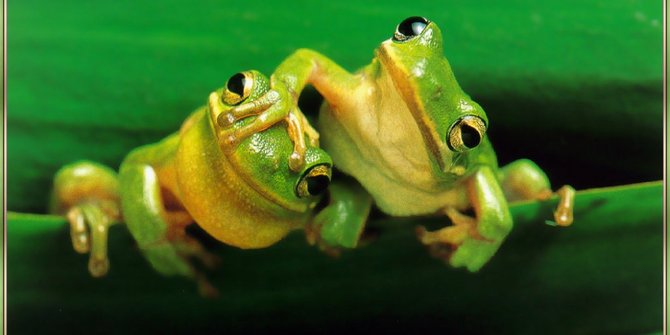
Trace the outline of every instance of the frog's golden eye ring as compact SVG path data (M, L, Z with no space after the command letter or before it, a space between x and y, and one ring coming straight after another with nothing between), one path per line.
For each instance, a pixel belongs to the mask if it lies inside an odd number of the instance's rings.
M331 178L331 169L329 165L321 164L313 167L305 173L297 185L296 190L298 197L303 198L322 194L329 186Z
M423 17L416 16L410 17L402 21L397 27L392 40L399 42L403 42L421 34L426 27L430 22L429 20Z
M249 97L253 84L253 77L251 73L247 72L241 72L235 74L229 78L227 82L226 87L221 97L224 104L232 106L240 104L244 100Z
M476 116L465 116L458 120L451 128L447 138L447 142L450 150L458 152L464 152L478 146L481 142L486 131L486 126L484 121L480 118Z

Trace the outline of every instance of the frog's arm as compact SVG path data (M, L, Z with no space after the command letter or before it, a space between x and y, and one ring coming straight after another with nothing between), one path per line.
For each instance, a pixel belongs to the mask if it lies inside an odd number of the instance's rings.
M225 143L233 149L242 140L255 133L266 129L270 127L281 120L289 114L287 109L280 99L280 95L276 90L271 90L257 99L237 106L225 112L223 106L220 100L220 95L216 92L212 92L209 97L208 104L214 122L222 128L221 134L227 135L221 137ZM232 128L233 124L239 120L251 116L258 116L250 123L237 129Z
M372 198L358 183L352 180L346 180L342 179L331 183L328 190L329 194L327 205L317 214L307 229L307 237L310 244L314 244L318 243L322 248L335 248L339 247L348 248L355 248L359 241L369 214L372 204Z
M507 165L500 170L498 177L506 197L509 201L522 200L548 200L553 194L549 180L544 172L533 162L527 159L520 159ZM553 215L557 225L562 226L567 226L571 224L573 220L573 212L575 191L570 185L565 185L555 192L559 197L559 204Z
M161 197L160 188L155 170L149 165L136 162L124 162L121 167L119 177L122 194L121 200L125 221L131 234L136 241L140 249L155 270L165 275L179 275L195 279L198 283L201 294L207 296L216 295L216 289L189 263L188 257L199 257L205 265L209 264L210 257L195 240L185 235L184 228L189 219L178 213L172 214L166 211Z
M217 130L221 148L233 151L241 141L255 133L268 129L278 122L285 120L289 130L289 136L294 144L294 150L289 159L289 167L294 171L300 171L305 163L304 158L306 150L305 138L304 133L308 134L311 145L318 145L318 133L310 126L308 121L298 109L290 106L289 102L280 98L288 95L285 86L281 83L273 84L273 88L258 98L229 109L224 108L219 92L211 92L208 101L208 107L212 121ZM250 116L256 116L253 121L240 127L233 127L236 122Z
M512 228L512 218L502 191L495 175L489 166L480 166L464 181L467 193L475 213L474 218L465 215L452 208L446 208L446 214L452 221L454 225L432 232L427 232L422 226L417 229L419 240L430 248L433 254L448 261L451 265L456 267L463 266L473 272L479 270L495 253Z
M284 82L289 92L292 96L294 100L292 105L297 106L298 99L302 91L307 84L313 85L326 101L331 102L341 101L345 100L358 84L356 77L342 68L330 59L317 52L307 49L299 49L280 64L273 75L271 79Z

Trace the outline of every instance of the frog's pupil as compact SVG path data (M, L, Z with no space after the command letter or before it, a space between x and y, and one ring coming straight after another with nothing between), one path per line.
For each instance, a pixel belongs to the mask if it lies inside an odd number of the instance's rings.
M461 137L464 145L469 148L473 148L477 146L480 142L481 138L478 131L474 128L468 125L463 125L460 130L461 130Z
M405 36L410 37L418 35L424 30L427 25L427 20L422 17L410 17L401 22L398 27L398 31Z
M235 93L241 96L243 96L246 77L242 73L238 73L234 75L228 80L227 87L227 89L231 92Z
M319 175L315 176L307 177L306 182L307 180L307 188L310 195L316 195L320 194L328 188L330 180L327 176L323 175Z

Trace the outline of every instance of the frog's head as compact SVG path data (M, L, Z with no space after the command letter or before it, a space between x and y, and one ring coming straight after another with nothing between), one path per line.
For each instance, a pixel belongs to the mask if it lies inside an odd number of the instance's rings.
M280 122L269 128L243 139L233 150L219 138L219 142L223 152L235 169L234 173L245 183L250 186L259 194L271 202L285 209L302 212L314 207L329 185L331 176L332 159L324 150L307 144L304 167L299 171L292 171L288 166L289 158L293 151L293 143L290 139L285 121ZM260 98L270 90L270 80L258 71L244 71L231 76L224 87L218 91L222 108L222 114L234 107ZM216 120L220 117L210 110L210 119L217 135L221 136L221 128ZM232 129L237 129L251 123L257 116L251 116L234 123Z
M462 157L469 151L474 149L483 141L487 127L488 121L482 108L463 92L456 80L449 64L443 53L442 33L436 24L422 17L410 17L401 22L397 27L391 39L383 42L376 52L380 67L386 72L391 79L396 90L411 112L423 136L424 142L441 171L448 172L459 162L463 162Z

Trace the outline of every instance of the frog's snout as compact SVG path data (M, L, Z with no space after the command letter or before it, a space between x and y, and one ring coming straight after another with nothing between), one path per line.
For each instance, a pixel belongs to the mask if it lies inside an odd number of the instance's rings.
M447 135L447 142L450 150L458 152L464 152L478 146L481 142L486 131L486 124L480 117L469 115L461 118L452 125Z

